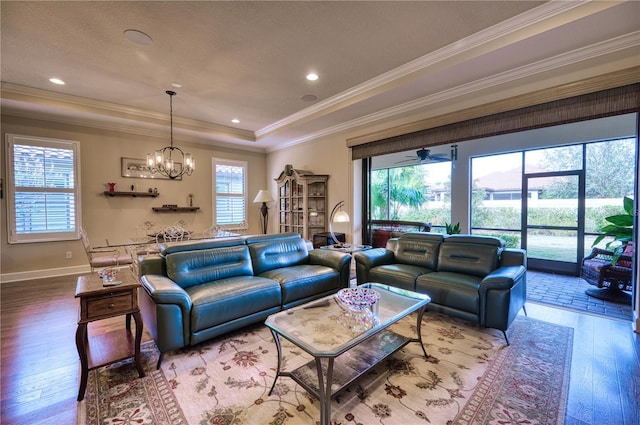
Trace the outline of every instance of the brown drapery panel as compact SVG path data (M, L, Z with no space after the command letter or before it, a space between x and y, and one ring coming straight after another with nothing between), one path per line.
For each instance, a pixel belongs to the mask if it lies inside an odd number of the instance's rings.
M619 87L531 106L442 126L352 146L352 158L353 160L421 148L454 143L486 137L587 120L640 111L640 82Z

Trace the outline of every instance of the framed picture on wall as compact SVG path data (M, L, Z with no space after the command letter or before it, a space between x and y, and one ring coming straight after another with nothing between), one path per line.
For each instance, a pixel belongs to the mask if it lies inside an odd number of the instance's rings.
M145 159L141 159L121 157L121 173L122 177L135 178L165 179L169 179L168 177L161 174L152 174ZM182 170L182 164L178 162L174 163L174 167L178 173ZM182 176L180 176L173 180L182 180Z

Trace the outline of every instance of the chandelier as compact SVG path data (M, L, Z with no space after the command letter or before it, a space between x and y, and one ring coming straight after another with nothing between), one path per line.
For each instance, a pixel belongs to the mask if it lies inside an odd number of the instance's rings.
M154 174L159 173L171 179L175 179L180 177L185 174L190 176L193 172L195 168L195 162L190 153L185 153L179 148L174 146L173 141L173 122L172 99L177 93L169 90L165 92L170 98L170 145L155 151L154 154L147 154L147 163L150 172Z

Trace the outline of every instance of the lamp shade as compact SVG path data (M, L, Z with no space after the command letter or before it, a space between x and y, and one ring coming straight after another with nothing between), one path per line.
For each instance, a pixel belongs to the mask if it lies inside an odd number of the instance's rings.
M344 211L340 210L336 212L335 213L333 217L332 222L338 223L343 222L349 222L350 220L349 214Z
M273 202L274 200L270 193L266 190L260 190L255 198L253 202L255 203L268 202Z

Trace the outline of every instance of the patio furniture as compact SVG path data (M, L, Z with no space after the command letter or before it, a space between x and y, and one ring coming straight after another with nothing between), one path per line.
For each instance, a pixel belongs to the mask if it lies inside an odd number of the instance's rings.
M431 223L407 221L391 220L371 220L370 222L372 229L372 247L386 247L386 242L391 238L396 238L407 232L430 232L431 228Z
M598 288L590 288L585 291L586 294L592 297L621 304L631 304L631 294L623 291L632 291L632 256L627 251L619 257L615 265L612 264L613 252L598 248L593 248L591 254L582 260L581 277L590 284Z

